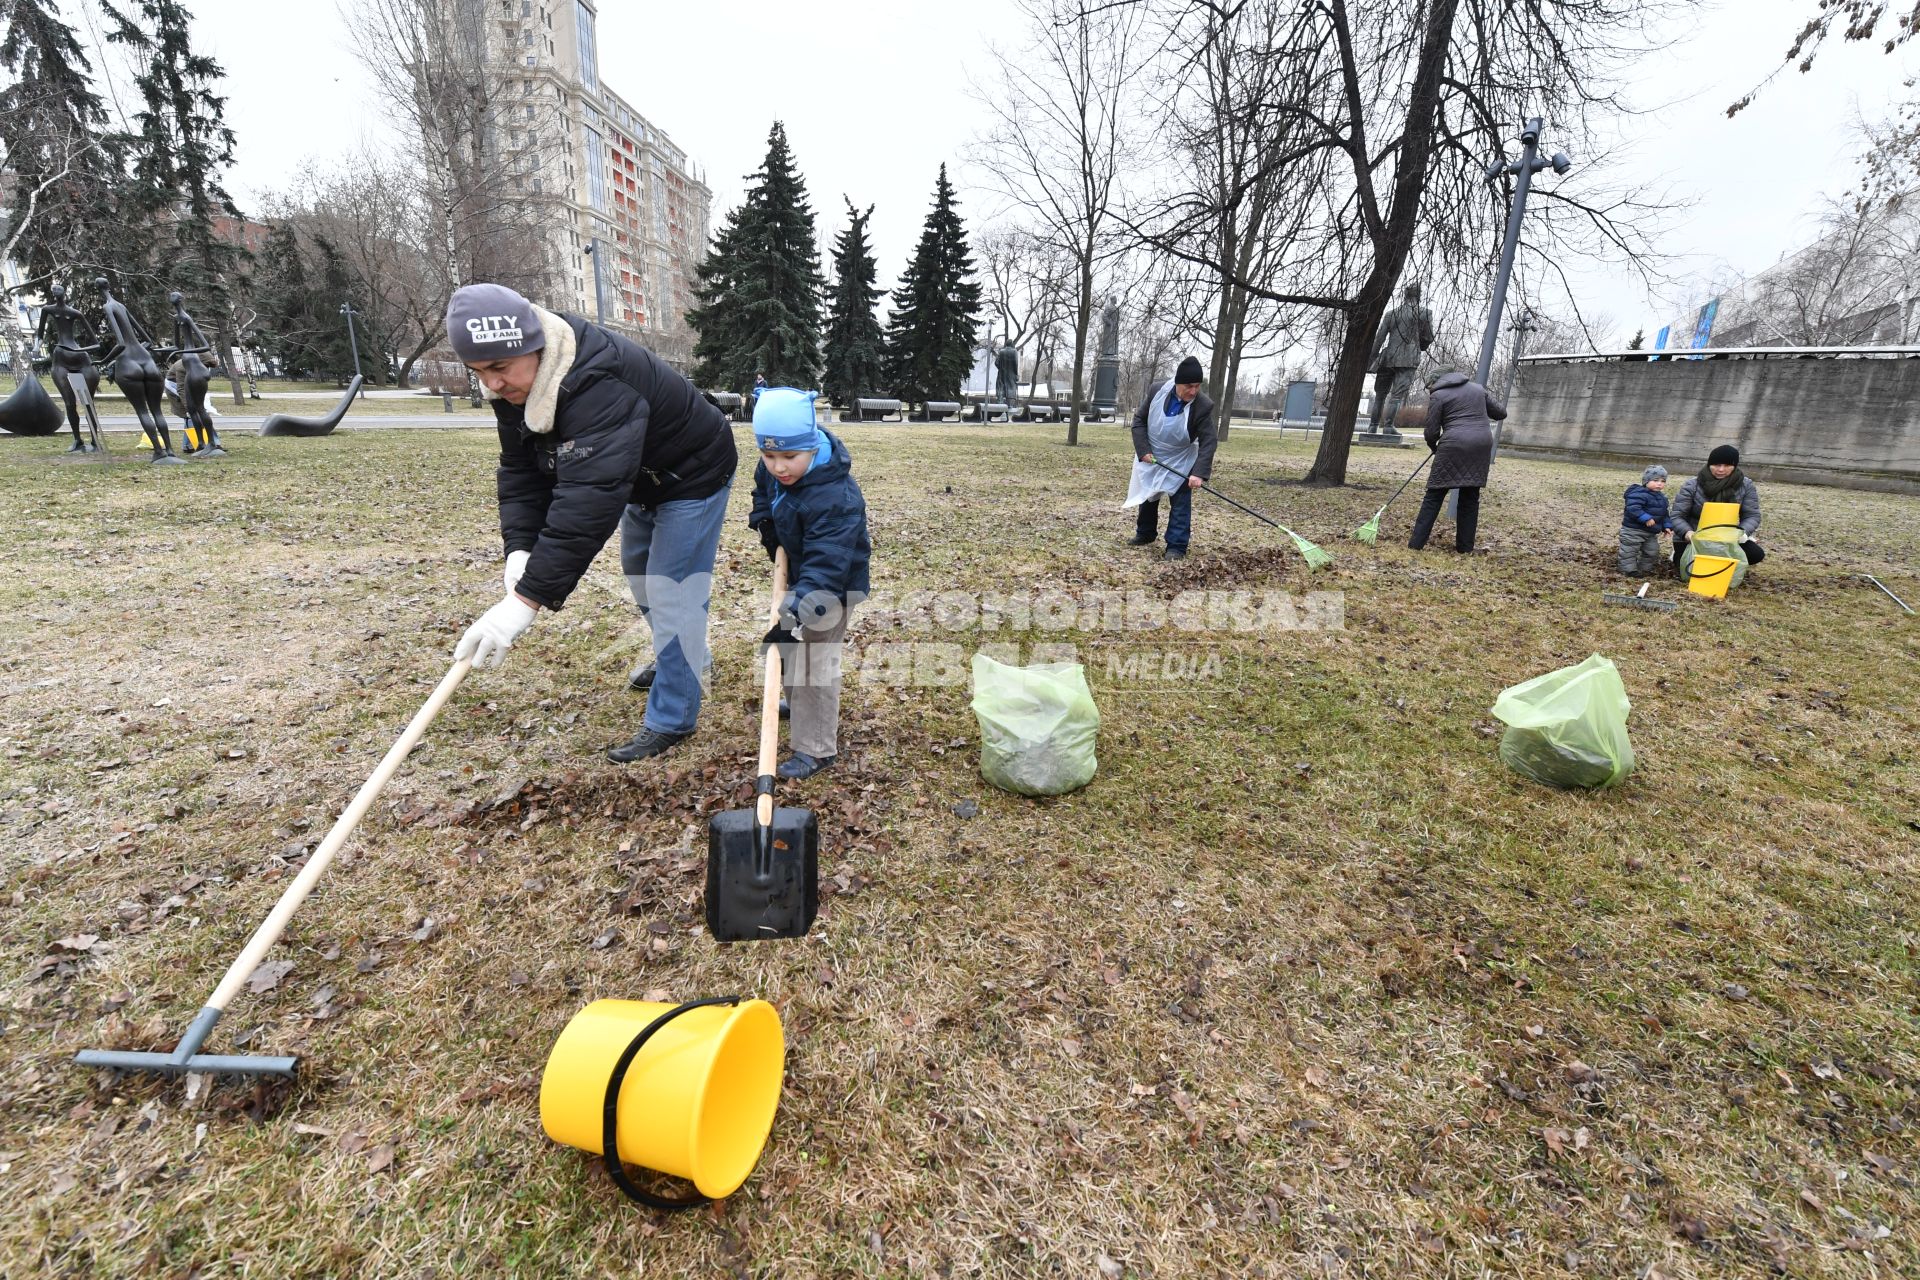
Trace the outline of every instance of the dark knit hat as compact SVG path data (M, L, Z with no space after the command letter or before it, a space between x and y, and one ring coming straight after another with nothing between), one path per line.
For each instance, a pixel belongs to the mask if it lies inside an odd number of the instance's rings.
M1179 365L1174 378L1175 384L1196 384L1204 381L1204 373L1201 365L1196 357L1188 356Z
M1740 459L1739 449L1732 445L1722 445L1713 449L1708 456L1708 465L1725 465L1738 466Z
M462 363L476 364L528 354L545 348L544 331L530 301L509 287L493 284L470 284L456 290L449 301L446 320L449 343Z

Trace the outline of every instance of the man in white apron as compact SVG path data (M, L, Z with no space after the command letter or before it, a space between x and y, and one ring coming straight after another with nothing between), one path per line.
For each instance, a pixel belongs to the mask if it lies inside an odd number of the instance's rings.
M1170 494L1165 559L1176 560L1186 557L1191 533L1192 492L1208 480L1217 444L1213 402L1201 390L1203 374L1198 358L1187 356L1169 381L1150 385L1149 393L1133 417L1132 436L1136 458L1125 507L1138 507L1136 532L1129 545L1147 546L1157 540L1159 497Z

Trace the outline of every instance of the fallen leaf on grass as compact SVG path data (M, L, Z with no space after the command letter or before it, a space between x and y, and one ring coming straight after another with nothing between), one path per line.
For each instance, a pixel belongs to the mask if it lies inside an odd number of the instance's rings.
M1745 986L1737 983L1726 983L1722 989L1723 994L1728 998L1735 1001L1744 1001L1749 998L1750 992Z
M77 934L54 941L50 946L50 950L63 950L76 953L89 952L99 941L98 936L93 934Z
M367 1153L367 1166L370 1173L380 1173L393 1165L395 1158L395 1147L391 1144L381 1144Z
M369 1137L363 1132L352 1132L340 1139L340 1148L343 1154L351 1155L357 1153L366 1147Z
M641 999L646 1002L655 1003L673 1003L671 992L664 988L652 988L643 993Z
M1123 1264L1117 1261L1103 1251L1098 1251L1096 1255L1096 1267L1103 1280L1123 1280L1125 1273L1125 1268Z
M49 1188L49 1197L59 1197L72 1190L79 1183L77 1178L72 1172L65 1172L57 1176Z
M277 988L280 983L294 968L294 962L289 960L264 962L255 970L248 980L249 990L255 994L264 994Z
M1872 1152L1864 1152L1863 1157L1868 1166L1877 1174L1884 1177L1893 1175L1896 1171L1897 1165L1890 1159Z
M1528 1039L1541 1039L1545 1034L1545 1030L1544 1026L1537 1024L1525 1026L1524 1031Z
M1598 1073L1589 1065L1578 1059L1574 1059L1564 1064L1563 1071L1569 1082L1576 1084L1588 1083L1597 1078Z
M1308 1067L1303 1074L1309 1084L1317 1089L1326 1090L1329 1086L1329 1079L1325 1071L1318 1067Z
M1801 1202L1816 1212L1825 1213L1825 1205L1810 1191L1804 1190L1799 1193L1799 1198Z
M297 1134L321 1137L330 1139L336 1136L336 1132L319 1126L303 1123L296 1123L293 1130Z
M1557 1156L1564 1154L1566 1146L1572 1142L1573 1136L1569 1131L1558 1127L1547 1127L1541 1131L1541 1135L1552 1155Z
M610 929L594 938L589 946L596 951L605 950L621 942L621 936L618 931Z

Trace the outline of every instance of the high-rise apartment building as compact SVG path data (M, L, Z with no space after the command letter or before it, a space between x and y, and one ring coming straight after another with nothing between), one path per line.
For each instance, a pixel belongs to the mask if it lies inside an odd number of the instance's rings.
M552 309L570 310L625 332L683 368L690 363L693 339L684 317L693 300L694 269L707 249L711 195L685 153L608 85L599 49L596 5L587 0L483 0L489 60L505 79L496 120L507 136L492 140L508 163L509 180L536 197L551 197L551 216L542 218L554 295L543 302Z

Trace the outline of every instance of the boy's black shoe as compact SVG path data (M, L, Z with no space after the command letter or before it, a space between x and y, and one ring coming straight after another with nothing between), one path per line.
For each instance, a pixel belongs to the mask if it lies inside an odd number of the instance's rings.
M1149 535L1137 533L1130 539L1127 545L1132 546L1138 546L1149 545L1157 541L1157 535Z
M656 671L655 664L650 663L631 675L628 684L629 690L637 692L647 692L654 682Z
M630 741L608 750L607 758L614 763L623 764L657 756L690 737L690 733L662 733L643 727Z
M831 756L817 758L797 751L792 756L778 765L777 774L781 779L799 780L807 778L832 765L837 757Z
M1169 546L1164 553L1164 559L1168 561L1176 561L1186 558L1188 553L1186 548L1182 547L1173 547Z

